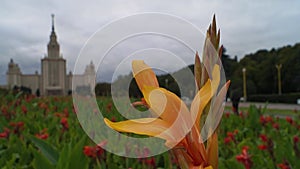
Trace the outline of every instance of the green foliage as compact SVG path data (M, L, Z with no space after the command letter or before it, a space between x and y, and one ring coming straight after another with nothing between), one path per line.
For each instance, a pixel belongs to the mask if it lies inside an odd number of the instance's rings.
M74 112L71 97L30 98L26 96L12 96L8 95L0 98L0 133L4 132L4 128L10 128L10 134L8 138L0 138L0 166L5 169L18 168L50 169L54 168L61 169L67 169L80 168L84 169L97 168L107 169L114 168L118 169L131 168L139 169L148 168L177 168L174 158L169 152L153 157L153 164L148 163L151 158L139 159L120 157L105 151L99 157L95 158L86 156L83 151L85 146L96 146L87 136L82 130ZM299 136L299 117L293 119L292 125L283 119L272 117L272 122L262 125L260 118L268 113L268 109L250 106L248 110L239 116L231 114L225 115L219 128L219 168L230 168L234 169L243 168L243 165L236 160L236 156L240 154L243 147L248 145L254 169L265 168L272 168L285 160L292 166L296 168L300 168L299 158L296 153L293 141L293 136ZM101 111L105 117L119 121L125 119L117 111L112 102L111 98L105 97L98 97L97 101ZM268 151L259 149L258 146L265 143L258 137L262 134L264 134L273 141L274 161ZM63 131L60 115L68 119L69 129ZM234 141L225 144L224 139L228 136L228 132L234 133ZM47 127L48 138L44 139L38 138L36 135L41 133ZM17 130L11 123L17 123L24 122L24 126ZM23 113L22 106L27 108L27 113ZM274 124L279 124L278 130L273 127ZM11 115L7 116L6 111ZM67 111L67 115L63 113Z
M300 163L295 153L296 149L294 148L295 144L293 140L294 135L299 137L298 133L300 124L299 121L299 117L294 119L293 118L290 124L285 118L282 119L278 117L266 115L269 111L265 108L258 108L254 106L250 106L246 112L242 112L239 116L232 114L223 118L220 128L220 146L219 153L221 157L219 161L220 163L220 168L243 168L242 163L238 163L235 159L236 155L241 154L242 147L247 146L249 147L249 151L253 165L251 169L267 168L277 168L277 165L286 161L287 161L290 166L299 166ZM265 135L271 142L271 147L264 150L259 149L259 145L267 145L269 144L261 140L260 135ZM225 138L229 136L229 133L234 133L234 140L227 143L225 143ZM268 121L264 125L261 119L268 118ZM297 143L296 147L300 147L300 143ZM278 125L278 130L273 126Z
M95 94L98 96L110 96L111 94L111 84L109 83L98 83L95 88Z
M248 95L263 94L271 94L278 93L278 81L277 70L275 65L282 64L281 75L282 79L282 92L287 93L300 92L300 86L299 88L300 80L300 45L299 43L292 46L287 46L276 49L273 49L269 51L265 50L260 50L253 54L249 54L240 60L236 69L231 77L232 79L232 86L235 83L239 83L239 86L242 86L242 68L245 67L246 68L247 82Z
M297 100L300 99L300 93L291 93L289 94L285 94L277 95L279 94L261 95L252 95L248 96L247 100L249 101L258 102L264 102L281 103L288 103L297 104Z
M29 138L34 144L41 152L51 163L52 165L56 165L58 160L59 155L57 151L57 150L54 149L51 145L44 141L33 136L30 136Z
M36 150L30 146L30 149L34 156L34 159L32 163L34 169L53 169L55 168L53 164L48 160L46 156L42 155Z

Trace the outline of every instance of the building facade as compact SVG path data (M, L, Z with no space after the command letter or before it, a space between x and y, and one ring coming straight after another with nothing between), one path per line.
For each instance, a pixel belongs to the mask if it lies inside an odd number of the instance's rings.
M95 74L96 76L95 68L92 62L86 66L84 73L81 75L73 75L72 72L66 73L66 60L60 54L60 48L55 31L54 22L54 15L52 15L52 27L50 36L50 40L47 46L47 54L41 61L41 75L36 70L35 74L22 74L22 73L18 64L14 63L13 59L11 59L8 65L7 78L7 86L9 90L15 87L25 87L31 89L32 93L39 92L41 96L62 95L66 95L70 93L72 89L81 88L89 88L93 92L95 85ZM73 79L77 80L76 81L76 86L72 86Z

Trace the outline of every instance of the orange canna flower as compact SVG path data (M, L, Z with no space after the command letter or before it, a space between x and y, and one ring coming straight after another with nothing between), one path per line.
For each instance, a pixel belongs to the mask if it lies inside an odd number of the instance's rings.
M157 137L166 140L165 145L172 148L181 168L200 169L214 169L218 168L218 136L216 130L223 111L222 106L230 81L228 81L219 91L220 81L221 64L217 62L218 59L213 58L213 52L206 48L211 47L207 44L211 43L214 49L219 49L219 32L216 33L215 17L212 25L209 29L204 49L204 66L200 61L198 54L196 54L195 73L195 79L197 88L197 92L192 102L189 110L187 106L177 95L159 86L156 76L152 69L141 60L136 60L132 62L132 66L133 74L138 86L144 97L142 102L138 102L137 106L141 104L149 108L155 117L151 118L145 118L129 120L118 122L113 122L105 118L104 121L109 127L117 131ZM202 124L202 120L205 116L208 123L213 125ZM208 138L202 138L201 133L203 129ZM217 58L220 53L217 53Z
M158 86L157 80L155 75L151 68L146 65L143 61L137 60L132 63L134 75L138 85L144 96L145 101L149 107L150 111L156 114L159 118L146 118L117 122L113 122L107 119L104 119L105 123L111 128L120 132L125 132L145 135L158 137L166 140L166 145L172 147L184 147L187 151L186 155L177 154L188 160L188 165L208 165L218 166L210 163L217 163L217 160L213 160L208 157L213 156L217 156L217 135L215 132L211 137L206 150L200 138L200 123L201 113L216 91L218 87L220 76L219 66L215 64L213 72L213 80L208 80L204 86L197 93L191 105L191 110L189 111L187 107L181 99L173 93L165 89ZM220 91L221 95L225 95L229 82ZM191 127L192 118L196 116L195 124Z

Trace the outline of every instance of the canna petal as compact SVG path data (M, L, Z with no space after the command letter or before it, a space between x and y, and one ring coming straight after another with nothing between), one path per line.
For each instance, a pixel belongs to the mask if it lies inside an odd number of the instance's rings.
M201 132L202 133L209 131L214 133L208 138L207 147L208 163L214 168L218 168L218 137L217 132L214 132L212 131L215 131L221 119L223 111L224 111L224 106L221 105L223 104L230 82L229 80L222 88L215 99L213 104L214 106L212 112L208 115L207 120L204 125Z
M143 60L135 60L133 61L132 62L132 67L133 75L135 79L140 90L143 92L145 86L158 87L159 87L159 83L158 82L155 74L151 68L147 65L145 64Z
M212 78L212 90L213 88L212 92L213 90L212 94L215 94L219 86L220 80L220 66L216 64L215 65L213 69Z
M179 148L175 149L177 148L173 149L173 151L175 155L175 157L176 157L181 169L189 169L193 167L193 163L192 159L185 151L185 150Z
M220 81L220 69L218 65L216 64L214 67L212 75L212 80L208 79L206 83L204 85L196 95L192 102L191 106L191 110L192 117L196 117L196 121L195 125L196 125L198 130L200 131L200 121L202 113L205 107L209 102L212 97L216 92L218 88Z
M212 96L211 87L211 82L208 78L208 80L205 84L196 95L191 104L191 111L190 109L193 118L196 118L195 123L196 128L197 126L198 131L200 131L200 119L203 111L205 107L210 100Z
M200 164L202 160L203 161L206 161L208 157L205 148L201 137L200 136L200 121L202 113L204 109L209 102L211 98L216 91L218 87L220 79L219 67L220 66L216 65L214 67L212 81L209 78L207 81L204 85L196 95L191 105L191 113L193 118L196 118L195 123L191 131L187 137L187 140L189 144L190 149L189 147L188 151L194 158L196 164Z
M200 84L201 86L201 82L202 68L202 64L199 57L198 53L197 51L195 57L194 72L195 80L196 88L196 92L198 92L201 87Z
M207 144L207 148L208 162L212 167L213 168L217 169L218 167L218 137L217 132L214 132L210 138L208 140Z
M224 106L223 106L227 91L230 84L230 81L228 81L221 89L216 97L212 98L211 102L213 106L211 111L208 115L204 124L201 130L201 134L202 138L205 138L210 137L210 136L214 130L215 131L218 126L223 114L224 108Z
M105 121L106 125L115 130L121 132L131 133L144 135L158 137L167 140L171 139L165 134L162 133L167 130L169 128L169 124L164 121L160 119L152 118L145 118L132 120L128 120L119 122L112 122L109 120L105 118L104 119L104 123Z
M157 116L158 116L162 119L170 124L174 123L179 117L185 117L188 119L182 119L180 120L185 120L185 122L189 122L191 121L186 121L190 119L190 114L188 109L184 102L176 95L173 93L163 88L158 88L154 89L149 87L146 87L143 93L145 94L144 97L146 101L149 105L151 111L155 112Z
M187 152L193 157L194 163L194 164L199 165L203 163L203 161L207 161L207 155L206 151L205 146L201 141L199 130L195 127L197 126L193 126L191 131L186 137L186 139L188 146Z
M193 121L192 120L191 115L187 107L184 103L178 96L171 92L163 88L158 88L154 89L150 87L146 87L144 91L143 91L145 99L150 108L149 110L151 111L157 116L166 122L170 125L170 127L167 132L173 135L173 139L167 141L167 146L174 145L178 144L188 133L191 129L193 125Z

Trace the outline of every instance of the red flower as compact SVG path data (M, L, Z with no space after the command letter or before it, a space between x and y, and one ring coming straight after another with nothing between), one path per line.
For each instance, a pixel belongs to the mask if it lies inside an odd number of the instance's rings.
M95 149L96 149L96 152L98 156L100 156L104 153L104 149L102 147L106 145L107 144L107 140L105 140L103 141L98 144L97 145Z
M111 119L112 122L116 122L116 118L113 116Z
M291 169L288 163L286 162L282 163L281 163L277 165L280 169Z
M18 121L17 126L21 128L22 127L24 126L24 122L19 122Z
M240 112L239 115L241 118L244 118L244 113L242 112Z
M63 112L65 116L65 117L69 117L69 112L67 108L64 108Z
M1 112L4 114L7 114L8 112L8 111L7 107L3 105L1 108Z
M242 149L242 153L241 154L236 156L237 161L243 163L243 165L244 165L246 169L250 169L252 165L251 155L248 154L248 150L249 148L248 146L244 146Z
M61 119L61 124L63 125L68 123L67 118L62 117L64 118Z
M258 149L262 150L266 150L267 148L267 146L263 144L262 145L258 145Z
M5 132L1 132L3 133L0 133L0 138L7 138L8 136L9 135Z
M40 102L39 105L40 108L45 110L48 109L48 105L43 102Z
M8 138L10 133L10 130L8 128L4 128L4 132L0 133L0 138Z
M226 112L225 115L226 118L229 118L230 116L230 112Z
M229 144L232 140L231 137L226 137L225 139L224 137L224 142L225 144Z
M273 118L270 116L268 116L265 118L268 123L273 123Z
M84 146L83 151L84 154L89 157L94 158L99 157L97 158L101 157L104 152L104 150L105 149L101 148L107 144L107 140L105 140L103 141L97 145L95 146Z
M292 118L287 116L286 119L286 120L288 123L293 124L293 119Z
M299 137L295 135L293 138L294 145L295 143L296 145L299 141Z
M37 134L35 135L37 138L45 140L46 139L50 136L49 135L48 133L43 133L45 134Z
M154 157L152 157L147 159L146 160L146 164L150 166L155 166L155 161Z
M259 136L263 142L267 142L268 140L267 136L263 134L262 134Z
M231 132L227 132L227 136L233 138L234 138L234 134Z
M27 114L27 112L28 112L26 107L23 105L22 104L21 109L23 113L23 114Z
M278 123L274 123L273 126L273 128L279 130L279 124Z
M268 123L273 123L273 118L270 116L260 116L260 122L262 125L266 125Z
M65 115L61 113L56 112L55 111L54 116L59 117L65 117Z
M43 129L40 133L35 134L35 135L37 138L45 140L46 139L50 136L49 135L47 132L47 128Z
M238 132L239 132L236 128L233 133L234 133L234 135L238 134Z
M265 118L263 118L265 117L261 115L260 118L260 122L261 124L265 124L266 122Z
M235 132L227 132L227 136L228 137L224 138L224 143L227 144L231 142L232 140L234 143L238 143L237 142L235 138L235 136L238 132L237 128L236 130L233 131Z
M107 113L111 112L112 108L112 103L111 102L107 104L106 107L106 111Z
M8 124L12 127L14 127L13 133L14 132L16 134L20 134L20 131L24 129L24 122L20 121L22 122L11 122Z
M24 126L24 122L10 122L9 125L13 127L19 127L20 128Z
M84 146L83 152L86 156L94 158L95 156L96 158L96 155L94 147L88 146Z
M63 117L60 122L63 127L63 131L70 129L69 128L68 122L67 118Z

